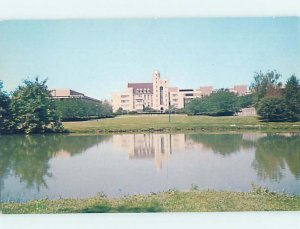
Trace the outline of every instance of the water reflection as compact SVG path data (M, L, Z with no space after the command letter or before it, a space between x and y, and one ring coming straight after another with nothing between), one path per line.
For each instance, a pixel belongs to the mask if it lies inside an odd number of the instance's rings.
M21 182L25 182L28 189L35 186L38 192L41 186L47 188L47 184L45 178L49 178L53 175L49 172L49 160L54 157L68 157L85 152L89 148L96 144L109 139L109 136L79 136L57 135L43 135L23 136L0 136L0 182L0 192L3 185L3 180L8 176L15 176L19 178Z
M167 164L173 161L171 168L173 174L184 173L181 178L174 178L170 185L179 186L186 180L187 183L197 181L210 184L205 177L224 177L224 171L228 172L227 176L235 178L238 185L240 168L246 174L250 174L248 180L274 181L279 182L283 180L289 175L288 179L294 186L300 179L300 134L267 134L263 133L223 134L202 134L128 134L105 136L96 135L90 136L56 135L18 136L0 136L0 196L6 180L10 178L17 178L20 183L26 184L26 189L34 189L38 192L42 189L48 189L49 182L56 186L53 177L58 172L52 167L57 161L50 163L51 159L71 158L76 155L87 155L92 147L94 154L89 158L81 158L76 163L84 165L100 157L99 162L89 171L90 164L81 171L84 177L90 177L94 172L101 185L108 176L107 186L114 178L116 182L124 182L121 179L126 179L138 186L142 184L136 178L136 169L145 170L148 175L148 179L157 179L157 174L161 174L161 179L165 179ZM149 162L154 166L159 173L153 173L149 166ZM74 160L67 165L70 172L77 166L72 167ZM119 169L124 177L119 179L115 174ZM248 166L242 168L238 167L241 162ZM209 164L213 165L216 161L216 166L205 167ZM226 186L226 179L221 186ZM63 184L69 180L62 180ZM84 189L89 189L88 184ZM216 183L214 187L220 187ZM131 161L129 165L126 160ZM67 176L61 179L68 179ZM94 185L92 180L90 185Z
M129 157L129 159L154 159L156 168L161 170L163 163L167 161L170 156L174 151L173 149L180 150L178 149L183 149L188 145L185 135L186 134L129 134L127 135L114 135L112 138L114 147L122 149L127 149Z
M267 179L280 180L283 176L283 171L288 167L297 180L300 176L300 135L295 133L266 134L262 133L245 133L243 134L140 134L118 135L113 135L113 146L119 148L126 148L128 151L129 159L154 159L156 168L161 169L164 162L166 162L172 153L182 150L193 149L200 151L211 150L215 153L227 156L244 151L244 150L253 148L255 151L255 159L252 163L253 168L257 171L257 175L262 179Z
M273 179L279 181L283 176L283 171L288 167L289 171L294 175L296 179L300 179L300 138L299 134L271 134L259 139L256 143L255 160L252 164L254 168L257 172L257 175L263 179Z
M195 142L202 144L204 148L210 149L215 153L217 153L225 156L228 155L242 151L244 149L250 148L254 146L255 142L253 138L246 134L244 138L244 134L202 134L204 135L196 134L192 134L187 136Z

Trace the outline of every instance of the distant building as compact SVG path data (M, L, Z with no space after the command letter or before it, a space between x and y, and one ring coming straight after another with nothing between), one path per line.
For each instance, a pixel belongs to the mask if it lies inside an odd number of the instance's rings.
M213 87L211 86L200 87L197 89L181 89L177 87L169 87L169 84L167 80L161 79L160 72L156 70L153 72L152 81L151 83L128 83L125 92L121 92L113 93L112 98L112 104L114 112L121 108L127 111L133 111L142 112L146 108L150 108L160 112L164 112L170 108L175 108L180 109L185 107L192 99L197 98L201 98L205 96L209 96L213 91ZM239 95L243 95L250 94L246 85L238 85L229 90Z
M232 88L228 90L231 92L233 92L239 95L240 96L246 95L251 93L250 92L247 86L248 85L236 85Z
M159 71L154 71L152 78L152 83L128 83L127 87L125 92L113 93L112 102L113 110L116 111L120 108L124 110L131 111L142 111L147 107L161 112L165 112L171 106L175 108L183 108L192 98L200 97L205 95L209 95L212 91L212 87L203 87L195 90L193 89L179 89L176 87L169 87L168 81L161 78Z
M54 99L58 99L60 100L76 98L77 99L81 99L89 101L97 102L101 103L101 101L84 95L85 94L69 89L53 89L52 91L51 89L51 94Z
M170 103L171 107L176 108L178 109L183 108L193 99L196 98L200 98L204 96L207 96L211 94L213 89L210 85L209 87L201 87L198 89L178 89L177 87L169 88Z

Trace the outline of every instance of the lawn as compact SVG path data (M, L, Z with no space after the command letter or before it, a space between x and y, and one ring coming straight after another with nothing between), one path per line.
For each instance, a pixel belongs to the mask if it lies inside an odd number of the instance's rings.
M300 131L300 122L260 122L257 117L240 117L236 116L224 117L197 116L177 115L171 115L171 122L169 122L169 115L125 115L123 116L118 116L114 118L87 121L73 122L65 122L64 125L66 130L73 133L90 133L113 132L132 132L167 131L204 131L208 130L212 131L233 130L251 130L274 131Z
M156 194L142 195L137 195L120 198L107 198L102 196L86 199L63 199L51 201L52 200L38 200L25 203L2 203L2 213L12 214L35 213L94 213L117 212L205 212L228 211L291 211L300 210L300 196L291 196L266 192L262 189L250 192L232 192L226 191L220 192L209 190L203 191L193 190L185 192L174 191L164 192Z

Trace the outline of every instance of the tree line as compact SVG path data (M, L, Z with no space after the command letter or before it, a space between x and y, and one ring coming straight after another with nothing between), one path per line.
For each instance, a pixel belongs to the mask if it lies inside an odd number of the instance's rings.
M107 102L106 101L102 102L97 102L89 100L84 100L80 98L70 98L72 99L57 100L55 101L57 109L58 110L61 117L62 121L68 121L85 120L93 118L104 118L113 117L112 114L112 109L111 105Z
M254 103L258 114L263 121L300 121L300 88L299 79L294 75L288 78L285 85L278 80L283 76L275 70L264 73L260 72L255 74L254 78L254 82L251 84L251 88L254 92Z
M208 96L193 99L190 103L188 103L185 109L187 114L198 115L224 116L229 116L233 115L238 112L242 108L251 107L253 103L253 96L252 94L241 96L229 91L228 89L220 89L213 92Z
M251 94L239 96L227 89L221 89L214 92L211 95L200 98L196 98L186 105L185 111L187 114L198 115L224 116L233 115L240 111L242 108L255 107L257 113L262 121L300 121L300 88L299 79L293 74L284 84L278 80L283 76L275 70L264 73L262 72L255 73L254 80L250 86Z
M24 80L22 85L18 86L13 92L8 93L3 90L3 84L0 80L0 134L18 133L23 134L54 132L62 132L63 130L62 120L72 119L88 118L94 116L102 118L103 117L109 117L112 113L111 106L107 103L101 103L89 102L79 99L73 99L62 101L56 101L52 98L51 93L47 86L47 80L40 80L36 78L33 80Z

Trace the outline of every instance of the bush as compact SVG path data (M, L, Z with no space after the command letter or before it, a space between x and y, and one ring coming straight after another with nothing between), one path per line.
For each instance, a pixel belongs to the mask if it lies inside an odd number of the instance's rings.
M257 108L257 112L259 116L260 115L262 120L265 121L285 121L289 120L289 116L290 116L288 109L283 98L279 97L264 97L259 103Z
M222 89L215 92L214 91L211 95L206 97L193 99L186 107L186 112L191 115L200 114L204 115L221 116L228 116L233 115L237 112L239 111L240 107L238 99L238 96L234 93Z
M128 114L132 115L137 114L139 113L136 111L129 111Z

